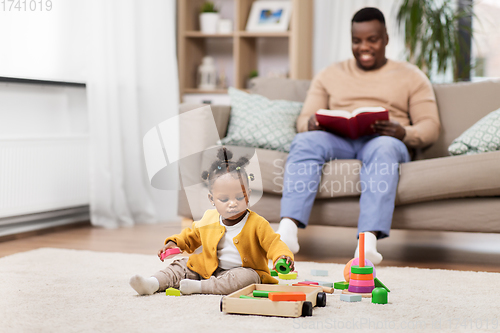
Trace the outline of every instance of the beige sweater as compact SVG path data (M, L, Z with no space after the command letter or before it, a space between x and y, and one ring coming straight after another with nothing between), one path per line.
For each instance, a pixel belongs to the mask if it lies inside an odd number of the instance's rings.
M343 110L352 111L358 107L369 106L382 106L389 110L390 119L398 122L406 129L406 135L403 141L407 146L415 148L428 146L437 140L440 128L440 124L436 102L431 84L427 77L415 66L408 63L390 60L380 69L368 71L364 71L358 68L354 58L346 61L334 64L318 73L313 80L297 123L298 132L307 131L307 124L310 116L320 109Z

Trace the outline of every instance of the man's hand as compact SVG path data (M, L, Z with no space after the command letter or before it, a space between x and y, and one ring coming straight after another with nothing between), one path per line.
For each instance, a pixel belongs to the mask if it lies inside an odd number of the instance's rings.
M158 256L162 262L163 260L161 258L162 253L166 251L167 249L174 248L180 248L174 242L170 241L169 240L158 252ZM167 257L168 258L163 258L165 259L169 258Z
M315 114L314 114L309 118L308 125L308 131L323 130L325 130L324 127L320 126L319 123L316 118Z
M372 126L375 132L381 135L390 136L398 139L402 141L406 135L406 131L403 126L401 126L398 122L394 121L386 120L380 120L375 122Z
M276 270L276 268L275 266L277 261L282 258L286 260L287 265L289 265L291 271L294 271L294 262L290 257L283 255L276 259L276 260L273 264L273 270Z

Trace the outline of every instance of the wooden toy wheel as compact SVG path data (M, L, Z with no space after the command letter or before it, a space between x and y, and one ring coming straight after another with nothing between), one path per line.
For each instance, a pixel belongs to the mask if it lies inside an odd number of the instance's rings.
M327 301L326 293L324 292L319 292L317 295L316 306L321 307L325 307L326 305L326 299Z
M304 317L308 316L312 316L313 308L313 306L311 302L307 301L304 301L302 307L302 316Z

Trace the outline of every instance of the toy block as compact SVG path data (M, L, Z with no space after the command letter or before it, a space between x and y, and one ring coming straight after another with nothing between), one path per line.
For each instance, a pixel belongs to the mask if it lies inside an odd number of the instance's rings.
M168 288L167 290L166 288L165 294L166 292L166 296L181 296L181 294L180 290L173 288Z
M297 279L297 272L291 272L287 274L284 274L278 273L278 277L281 279L288 280L292 280Z
M314 281L301 281L303 282L298 282L298 284L309 285L319 285L319 283Z
M332 288L334 287L334 283L333 282L329 282L316 280L307 280L309 281L318 283L319 286L323 286Z
M306 299L306 294L302 292L273 292L269 293L268 298L272 301L305 301Z
M378 287L372 290L372 303L381 304L387 304L388 302L388 293L386 289L382 287Z
M160 260L162 260L162 261L166 258L171 255L173 255L181 253L181 250L178 248L172 248L165 250L161 255Z
M291 270L289 265L287 264L286 259L282 258L278 260L277 259L275 266L277 272L283 274L288 274L290 271Z
M362 300L362 296L361 295L349 294L342 294L340 295L340 299L341 301L352 302L358 302Z
M355 274L351 273L350 278L350 280L374 280L373 274Z
M340 281L342 282L335 282L334 284L334 288L336 289L345 290L343 289L348 289L349 285L349 283L345 281Z
M360 267L358 266L353 265L352 267L351 265L351 273L358 274L373 274L373 267L369 266Z
M278 276L278 272L274 270L270 270L271 276Z
M351 279L349 283L351 285L349 286L364 287L375 287L374 282L373 280L357 280Z
M375 287L380 287L385 289L389 292L391 291L377 278L375 278L374 281Z
M324 270L320 270L312 269L311 271L311 275L316 276L328 276L328 271Z
M264 299L261 297L254 297L245 295L241 295L240 297L239 295L239 298L244 299Z

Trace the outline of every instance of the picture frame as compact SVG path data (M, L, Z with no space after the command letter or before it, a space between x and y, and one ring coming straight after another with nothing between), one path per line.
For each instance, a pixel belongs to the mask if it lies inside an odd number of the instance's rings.
M246 31L253 32L283 32L288 30L291 16L291 1L253 1L246 27Z

